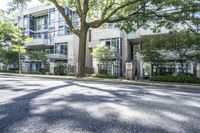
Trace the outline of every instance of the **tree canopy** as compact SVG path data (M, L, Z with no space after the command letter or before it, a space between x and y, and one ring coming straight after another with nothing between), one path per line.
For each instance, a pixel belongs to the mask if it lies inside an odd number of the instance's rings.
M94 48L92 53L93 57L97 59L99 61L112 59L113 58L113 54L114 54L113 50L112 50L107 47L102 45L99 45L95 48Z
M30 51L28 54L29 58L32 60L42 61L46 61L47 57L46 58L46 53L42 51Z
M187 64L190 63L200 61L200 34L198 33L191 33L193 32L186 30L186 32L185 30L178 32L174 32L170 34L164 35L158 35L156 36L143 38L142 50L141 48L140 53L143 57L143 61L150 62L158 65L168 61L174 61L181 64L181 71L183 72L188 69Z

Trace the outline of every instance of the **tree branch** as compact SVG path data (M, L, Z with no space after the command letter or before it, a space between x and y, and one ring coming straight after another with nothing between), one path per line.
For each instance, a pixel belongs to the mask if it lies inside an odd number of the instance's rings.
M112 11L106 18L102 18L99 20L94 21L90 23L89 22L90 27L97 28L100 26L104 23L114 23L125 20L130 19L130 17L134 17L133 16L138 14L139 15L141 10L145 7L146 4L144 3L139 9L132 13L126 16L119 16L113 19L110 19L113 15L121 9L126 7L129 6L131 5L129 4L134 4L140 1L138 0L137 1L133 1L133 2L126 3ZM108 6L108 8L110 8L113 6ZM107 11L103 12L106 14ZM107 8L106 10L108 10Z
M82 13L82 9L81 5L80 0L76 0L77 2L76 8L77 12L77 13L79 16L80 18L81 16L83 12Z
M89 0L84 0L83 9L83 11L85 15L84 17L86 18L88 10L89 10L89 4L88 6Z

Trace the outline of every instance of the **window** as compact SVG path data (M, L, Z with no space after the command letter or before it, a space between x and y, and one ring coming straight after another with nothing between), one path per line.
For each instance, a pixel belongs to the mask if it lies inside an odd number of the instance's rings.
M89 30L89 42L91 42L91 30Z
M111 43L108 39L105 43L106 47L108 47L110 50L111 45L110 47Z
M70 32L69 27L65 26L59 26L58 36L67 35L71 34L71 30Z
M114 50L115 56L120 57L122 52L121 50L121 46L120 41L121 43L121 38L110 38L108 39L102 39L100 40L100 44L105 44L105 46L107 46L109 48Z
M51 25L55 24L55 8L51 8L53 9L49 9L49 25Z
M53 42L53 39L55 35L55 27L50 27L49 30L49 36L50 42Z
M24 16L23 25L26 31L27 29L28 31L28 19L29 21L28 16Z
M63 54L67 55L68 47L69 46L65 44L61 44L60 49L60 53Z
M36 31L39 31L44 30L48 28L47 19L47 15L43 16L42 16L35 18L35 21L34 21L36 28L35 27Z
M59 36L64 35L64 26L59 26L58 34Z
M67 35L71 34L71 32L69 28L70 27L65 26L65 33L63 34Z
M55 45L55 49L56 53L67 55L68 53L68 47L67 43L56 43Z
M63 16L60 14L59 15L59 25L64 25L65 23Z

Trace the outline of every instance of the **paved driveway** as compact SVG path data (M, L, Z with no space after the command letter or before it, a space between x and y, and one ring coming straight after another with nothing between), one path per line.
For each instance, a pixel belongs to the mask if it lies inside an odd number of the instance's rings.
M59 81L47 79L42 79L23 77L0 76L0 133L62 133L85 132L95 132L118 133L128 132L133 133L166 133L170 132L177 133L200 133L200 90L168 88L162 88L146 86L137 86L113 84L106 84L90 82L66 81Z

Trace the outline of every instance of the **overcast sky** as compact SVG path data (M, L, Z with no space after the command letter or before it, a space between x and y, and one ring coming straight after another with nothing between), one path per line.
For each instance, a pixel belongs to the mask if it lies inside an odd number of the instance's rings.
M0 9L2 9L7 10L9 7L7 4L11 1L13 0L0 0L1 1L0 4ZM29 7L34 6L39 4L41 3L37 0L32 0L32 2L28 4Z

